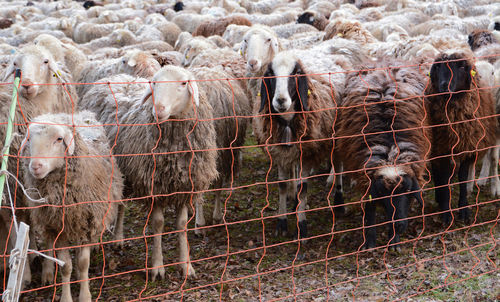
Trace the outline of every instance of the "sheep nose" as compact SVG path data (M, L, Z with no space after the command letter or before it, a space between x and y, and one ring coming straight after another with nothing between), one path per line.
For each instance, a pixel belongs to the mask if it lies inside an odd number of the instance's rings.
M33 163L32 161L31 167L34 172L36 172L43 168L43 164L42 163L38 161L34 161Z
M250 66L251 67L253 68L256 64L257 66L257 60L255 59L251 59L251 61L250 59L248 63Z
M285 98L278 98L277 100L278 104L283 105L281 104L285 103L286 99L285 101Z

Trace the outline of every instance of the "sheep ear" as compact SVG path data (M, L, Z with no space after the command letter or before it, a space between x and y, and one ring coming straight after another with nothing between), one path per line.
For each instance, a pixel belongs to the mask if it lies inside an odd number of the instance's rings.
M141 103L145 103L152 95L152 89L149 87L148 86L144 93L141 99Z
M271 42L271 46L274 53L274 55L278 54L279 50L278 40L275 38L273 38Z
M199 91L198 86L196 82L190 80L188 83L189 83L191 96L192 96L195 106L198 107L199 105Z
M15 69L13 63L10 63L8 67L5 70L3 75L2 82L6 82L13 73L14 73Z
M71 155L70 156L74 154L75 148L75 146L74 137L72 131L73 130L67 129L63 139L65 144L67 147L67 155Z
M20 156L24 151L27 145L28 145L29 133L28 134L27 132L25 137L21 143L19 151Z
M59 63L52 60L50 60L49 63L49 70L53 76L60 80L62 83L66 83L70 82L69 79L69 75L67 71L63 68L61 67Z
M304 111L308 111L308 102L309 90L307 78L306 76L298 76L297 79L298 85L297 85L301 103L302 103L302 110Z
M268 103L268 101L271 101L274 95L274 89L275 89L274 85L275 79L273 78L263 78L261 84L260 96L261 98L261 103L260 107L259 112L262 112L265 108ZM266 77L273 76L273 73L268 71L264 76Z

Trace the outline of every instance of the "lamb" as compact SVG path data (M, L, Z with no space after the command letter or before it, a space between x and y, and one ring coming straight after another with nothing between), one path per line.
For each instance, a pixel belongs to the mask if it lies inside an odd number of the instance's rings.
M336 127L336 147L334 156L340 157L343 163L346 175L356 183L355 187L358 192L365 193L363 204L365 210L366 240L363 247L368 249L376 247L376 228L370 226L376 223L376 204L384 205L387 218L390 222L388 226L388 244L397 244L408 225L407 217L412 196L422 204L421 187L424 182L425 166L425 156L430 150L430 132L426 126L422 97L426 81L418 68L412 67L384 69L388 66L403 66L405 63L392 60L383 60L380 62L363 65L363 73L349 73L342 105L343 109L339 111ZM367 135L360 136L360 132Z
M181 68L174 66L163 66L152 79L152 90L148 84L137 84L117 85L113 87L115 99L109 92L109 87L98 85L89 90L82 99L82 107L96 112L97 117L106 127L108 139L114 142L116 137L115 154L148 154L152 152L159 154L152 156L118 156L118 164L131 186L131 190L135 196L141 197L155 195L152 199L147 198L146 206L151 212L154 242L151 273L154 281L159 275L162 279L165 274L162 251L161 236L164 226L164 208L172 205L176 212L181 267L185 276L194 276L195 272L190 261L187 240L188 205L192 206L202 201L200 191L206 190L218 177L217 167L216 134L213 121L213 110L204 91L199 88L192 74ZM112 82L130 82L135 79L127 75L118 75L101 80ZM116 127L117 122L121 124L139 124L142 126L126 127ZM175 152L185 150L203 150L203 152ZM193 192L193 193L166 195L175 192ZM143 82L148 80L138 78L137 82ZM164 81L175 81L172 83L164 83ZM137 140L141 142L130 143Z
M307 203L307 179L313 167L317 167L324 160L330 157L333 144L332 137L335 112L335 103L338 99L334 101L332 93L335 89L326 81L316 76L306 75L311 73L291 51L285 51L277 54L269 65L261 83L260 102L254 102L254 132L259 144L265 144L274 164L278 166L279 182L279 215L277 229L278 234L287 232L287 209L286 204L288 198L296 198L294 182L296 169L300 167L301 171L299 177L302 181L297 207L299 232L299 239L307 237L307 224L305 210Z
M98 123L90 112L82 112L78 114L45 114L31 120L23 145L22 155L27 157L22 159L24 181L27 186L36 188L49 205L61 205L65 207L35 207L30 212L32 226L41 236L46 245L55 248L66 248L57 251L58 258L66 263L61 270L63 284L62 289L61 301L72 301L69 283L72 269L72 262L69 250L70 245L97 243L105 230L109 229L116 216L117 202L122 199L123 181L120 171L109 156L111 152L102 126ZM79 301L91 301L88 272L89 268L91 246L84 246L79 249L77 260L77 268L81 279ZM53 266L51 265L52 280L42 280L43 284L53 280ZM67 206L86 202L90 203L73 206ZM43 278L51 275L43 273ZM92 124L92 127L80 127Z
M467 206L467 183L472 181L468 175L474 175L474 163L477 158L481 158L485 154L485 149L494 145L498 125L495 116L495 104L490 90L481 89L484 85L480 75L474 70L472 51L464 49L452 49L439 55L432 66L430 73L430 83L425 92L426 111L428 111L429 125L439 125L432 128L432 158L438 158L432 161L432 175L436 188L435 193L436 201L443 212L441 216L445 225L449 225L452 219L449 183L454 166L458 166L458 177L460 184L459 209L459 218L468 221L470 210ZM449 123L461 122L456 124Z
M96 61L89 61L83 68L78 79L78 83L93 83L102 78L119 73L125 73L137 76L139 77L152 78L155 73L160 69L160 65L154 57L148 53L137 50L131 50L127 52L121 58ZM91 85L84 85L77 85L77 94L81 97L89 90Z
M232 17L227 17L215 20L210 20L202 23L193 31L193 36L201 36L208 37L213 35L217 35L222 36L229 25L233 24L237 25L252 26L252 24L247 18L240 16L230 16Z

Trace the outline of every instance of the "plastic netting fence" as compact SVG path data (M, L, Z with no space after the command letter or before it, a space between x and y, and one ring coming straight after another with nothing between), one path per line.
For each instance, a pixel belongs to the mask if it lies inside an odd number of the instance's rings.
M229 159L222 163L230 170L229 183L194 191L196 179L189 176L193 190L157 192L152 187L149 194L137 194L126 173L123 200L80 200L74 204L31 204L24 199L17 183L9 182L11 196L20 220L25 220L35 231L38 227L30 224L30 212L38 208L53 207L62 209L61 228L52 244L43 244L39 234L34 233L38 250L53 256L64 250L77 251L86 246L92 247L89 276L92 299L108 301L171 300L202 301L259 301L390 300L472 300L489 301L498 299L499 272L498 225L500 214L497 192L489 190L498 174L498 162L493 162L494 172L479 178L484 151L494 152L498 142L481 148L481 142L489 136L496 138L498 113L493 109L480 116L479 106L486 106L478 91L496 94L500 85L480 85L473 68L472 89L456 93L477 93L479 102L472 115L457 121L448 118L448 122L433 124L427 120L436 112L429 112L426 100L435 95L445 95L447 109L455 99L448 93L425 94L432 82L428 74L431 64L422 64L347 71L365 85L365 94L356 105L345 105L344 101L351 92L347 89L339 100L333 98L332 74L303 75L309 77L323 77L332 90L333 106L312 110L297 110L293 116L304 116L327 111L332 117L331 136L305 140L299 135L284 142L260 141L256 137L255 128L249 125L243 134L240 126L259 117L270 120L285 113L265 110L246 115L233 114L208 118L171 119L158 123L133 123L121 121L116 108L116 123L106 126L129 127L149 127L156 141L167 140L172 144L189 137L197 126L223 120L233 121L236 133L227 146L217 146L216 151L231 151ZM65 232L63 218L68 208L94 204L125 205L124 239L116 239L102 226L94 226L100 235L98 241L79 244L71 241L65 246L58 246L57 239ZM367 226L367 207L372 207L379 201L370 190L376 180L369 177L370 170L421 164L423 175L418 188L399 193L395 188L403 183L402 176L388 193L380 198L376 222ZM407 131L420 132L428 145L421 160L382 166L368 166L368 161L380 155L369 139L386 136L392 137L398 158L402 150L397 138ZM154 203L176 195L203 196L205 213L213 213L216 197L222 200L222 215L219 222L208 214L206 226L195 225L196 199L188 198L188 220L177 230L175 206L166 206L161 234L153 234L151 228ZM49 284L42 284L42 259L30 260L32 279L21 292L26 302L60 299L62 284L70 283L74 298L83 280L76 274L79 264L75 257L71 281L63 283L58 266ZM113 169L123 170L116 158L155 157L154 171L161 168L161 158L185 152L192 159L181 163L191 174L193 157L215 149L188 149L158 152L156 146L146 153L122 154L115 152L116 138L109 141L112 154L101 154L94 157L112 158ZM338 150L341 140L359 137L366 144L357 146L368 152L368 160L359 157L360 170L331 169L337 158L351 158L344 153L354 149ZM403 68L416 70L424 80L420 94L397 98L398 81L392 72ZM2 234L4 290L7 282L10 248L8 242L14 231L9 205L2 203L2 220L6 228ZM305 171L302 159L303 146L325 141L331 146L312 173ZM453 152L433 157L431 149L438 142L432 136L432 129L448 127L456 134L456 145L448 147ZM371 89L367 77L377 70L387 74L396 83L392 98L384 99L384 94ZM187 234L188 252L196 277L179 273L178 234ZM395 121L415 118L397 110L405 101L420 105L422 117L418 126L394 128ZM356 115L345 114L357 108L367 115L358 133L343 136L336 125L340 119L356 121ZM478 124L480 129L474 150L455 152L462 140L470 140L469 134L459 132L460 125ZM193 129L177 137L167 137L157 134L161 123L181 123L192 122ZM432 162L449 159L451 170L444 183L437 184L433 178ZM409 193L419 194L422 204L410 197L407 217L396 218L397 198ZM287 213L278 213L279 190L292 183L297 198L288 196ZM67 83L60 87L66 90L72 85L105 85L118 107L120 103L114 92L117 87L134 83ZM433 196L436 189L443 188L451 194L451 209L441 209ZM163 264L154 268L151 257L154 237L162 239ZM470 156L474 174L465 180L456 179L463 156ZM389 103L391 120L371 121L369 111ZM269 149L278 147L297 148L298 158L274 158ZM18 154L10 154L10 165L22 184L22 161L27 159ZM459 186L473 183L467 204L457 205ZM278 176L278 166L283 162L293 165L291 174L286 177ZM399 242L393 241L397 222L408 222ZM211 79L231 87L250 79ZM368 229L379 231L375 246L367 246ZM389 130L366 132L374 122L383 122ZM150 274L153 269L165 270L164 277L153 281ZM382 211L384 197L395 210L386 216ZM343 186L344 204L334 202L339 186ZM307 235L297 219L307 212ZM15 120L17 129L26 129L29 121L25 116L23 121ZM464 221L459 211L470 209L469 219ZM261 93L248 99L251 103L260 102L262 97ZM78 112L77 100L71 98L73 113ZM495 127L489 129L484 126L489 119L495 121ZM378 101L368 102L373 93L380 93ZM241 136L245 137L243 145L233 144ZM72 129L97 125L68 125ZM452 61L444 62L452 73ZM141 144L141 137L129 144ZM63 183L56 184L65 188L67 173ZM305 203L303 192L307 192L307 207ZM333 183L327 182L327 177L333 177Z

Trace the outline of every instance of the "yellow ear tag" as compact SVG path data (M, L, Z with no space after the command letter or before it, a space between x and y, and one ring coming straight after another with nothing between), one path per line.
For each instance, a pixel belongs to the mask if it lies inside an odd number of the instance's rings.
M311 95L311 91L309 89L307 93L308 95L309 97Z
M337 36L339 37L343 37L343 34L342 33L338 33Z
M428 72L427 75L427 77L430 77L430 72Z
M372 195L371 194L367 197L369 197L369 202L372 202Z
M474 76L475 78L476 72L475 70L471 70L471 75L473 78Z
M189 56L187 55L184 57L187 59L189 59Z
M257 95L257 96L261 96L261 95L260 91Z
M59 78L61 74L59 70L58 69L55 73L54 71L53 77L55 77Z
M243 55L243 53L241 49L240 48L239 53L242 57Z

